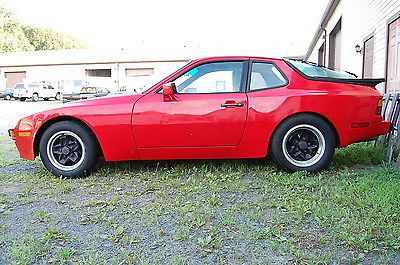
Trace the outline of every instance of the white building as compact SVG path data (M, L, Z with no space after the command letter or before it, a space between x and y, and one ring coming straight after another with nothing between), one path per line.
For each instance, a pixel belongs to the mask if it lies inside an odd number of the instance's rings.
M164 56L152 54L124 51L126 50L112 51L80 50L63 50L61 51L45 51L4 53L0 53L0 87L13 88L16 83L25 82L39 82L43 81L48 82L65 90L65 92L69 92L80 89L83 85L100 86L105 87L111 91L125 89L130 90L143 88L148 86L159 80L185 64L190 60L189 56Z
M311 61L317 62L322 65L345 70L353 72L360 76L379 78L385 77L387 80L385 86L380 88L384 91L400 91L400 0L331 0L329 3L307 52L305 59Z

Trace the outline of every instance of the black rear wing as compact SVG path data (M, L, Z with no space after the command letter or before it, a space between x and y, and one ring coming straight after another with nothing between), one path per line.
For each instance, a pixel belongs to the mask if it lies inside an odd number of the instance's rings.
M354 79L346 79L332 78L320 77L311 78L314 80L338 83L342 83L358 85L373 87L374 87L380 83L385 82L385 78L374 78Z

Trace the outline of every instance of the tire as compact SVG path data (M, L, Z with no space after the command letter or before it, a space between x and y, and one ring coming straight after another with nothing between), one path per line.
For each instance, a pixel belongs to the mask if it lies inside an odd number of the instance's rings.
M271 139L271 150L274 160L287 172L305 171L312 172L317 172L325 169L330 165L336 145L335 135L330 126L325 120L317 116L309 114L301 114L289 118L278 126Z
M26 98L19 98L20 101L26 101Z
M50 126L43 134L40 140L40 144L39 151L41 159L45 167L56 176L60 177L75 178L88 176L92 171L96 164L98 159L99 150L95 137L91 131L79 123L74 121L61 121ZM65 143L67 139L69 143Z
M59 93L57 93L55 97L55 100L59 101L60 99L61 101L61 94Z
M6 94L8 95L5 96L5 100L11 100L11 95Z
M36 93L35 92L32 96L32 101L36 102L39 101L39 95Z

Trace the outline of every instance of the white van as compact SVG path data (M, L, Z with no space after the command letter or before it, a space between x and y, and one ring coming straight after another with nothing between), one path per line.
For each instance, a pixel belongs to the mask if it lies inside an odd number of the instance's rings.
M62 93L57 89L56 89L50 85L45 83L20 83L15 86L14 91L14 98L21 100L19 101L24 101L27 99L31 99L36 102L40 99L38 98L42 98L45 100L49 100L50 98L54 98L59 101L62 97Z

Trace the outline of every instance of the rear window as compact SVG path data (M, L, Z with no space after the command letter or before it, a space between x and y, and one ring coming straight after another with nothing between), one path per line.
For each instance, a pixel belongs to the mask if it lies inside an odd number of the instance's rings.
M338 70L332 70L325 67L320 66L305 62L294 60L287 60L287 62L297 69L299 71L305 75L311 78L326 78L347 79L356 79L357 77L351 74L344 71Z

